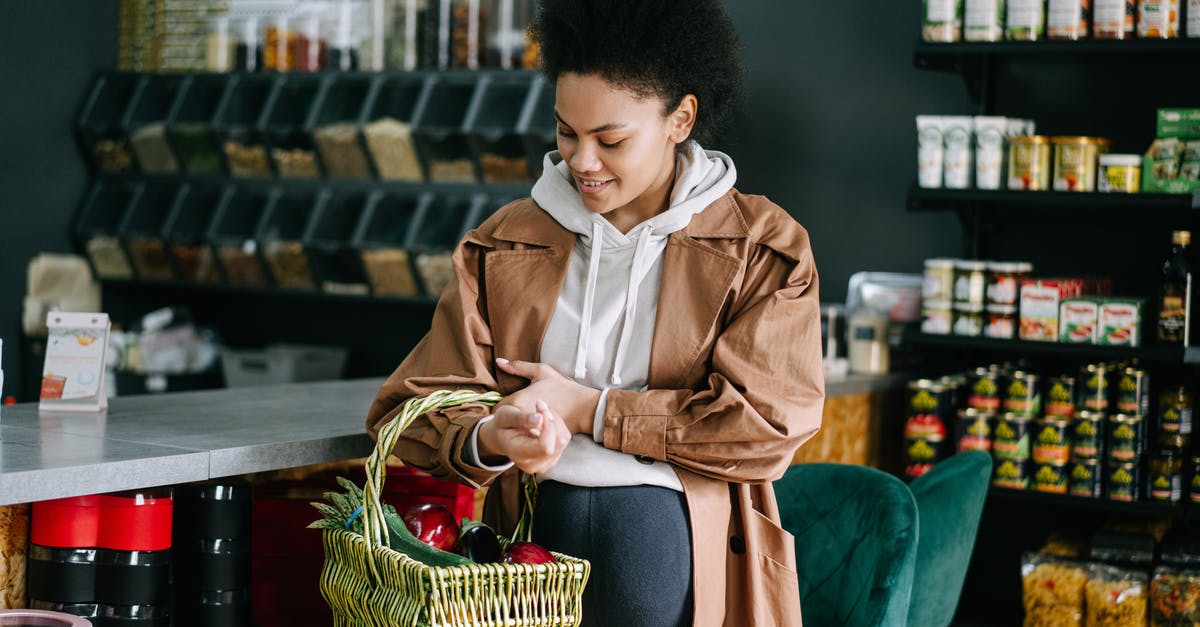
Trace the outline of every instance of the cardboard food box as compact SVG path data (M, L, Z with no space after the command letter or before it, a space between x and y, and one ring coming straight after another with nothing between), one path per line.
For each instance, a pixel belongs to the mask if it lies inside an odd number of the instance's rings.
M1059 340L1064 343L1096 344L1097 340L1099 312L1101 302L1098 298L1070 298L1062 300L1059 310Z
M1148 193L1162 193L1185 194L1200 190L1200 141L1200 109L1159 109L1157 114L1156 139L1144 155L1142 171L1142 191Z
M1059 306L1064 299L1077 297L1083 295L1088 284L1084 279L1074 278L1054 278L1050 279L1033 279L1022 281L1020 299L1019 337L1023 340L1055 342L1059 340Z
M1098 317L1098 343L1104 345L1129 346L1135 347L1140 345L1140 340L1144 306L1145 301L1141 299L1115 298L1105 299L1100 305Z

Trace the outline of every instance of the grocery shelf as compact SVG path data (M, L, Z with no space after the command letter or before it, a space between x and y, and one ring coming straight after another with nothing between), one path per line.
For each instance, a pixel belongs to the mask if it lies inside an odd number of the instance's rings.
M1118 210L1124 212L1140 210L1160 211L1162 216L1183 219L1193 219L1200 214L1200 191L1190 194L1125 194L1119 193L962 189L925 189L914 184L908 191L907 210L915 212L957 210L967 208L1022 208L1048 210L1062 214L1078 211L1088 211L1089 218L1094 210ZM1140 219L1147 214L1139 214Z
M433 308L437 302L436 298L422 296L416 297L332 293L315 290L292 289L279 287L260 287L167 280L135 279L101 279L101 286L128 289L184 290L191 292L203 292L217 295L242 296L263 296L275 299L314 300L380 303Z
M908 330L904 335L904 343L915 346L931 346L975 351L979 350L1029 355L1048 355L1086 359L1137 359L1143 362L1165 364L1200 364L1200 347L1152 346L1127 347L999 339L983 337L926 334L916 330Z
M1180 39L1170 40L1152 40L1148 39L1059 41L1022 42L1018 41L936 43L918 42L914 50L914 66L919 69L962 71L965 63L980 59L999 57L1024 60L1037 60L1058 58L1115 57L1144 56L1160 58L1165 57L1200 57L1200 39Z
M1103 498L1091 498L1068 495L1045 493L1032 490L1023 490L993 487L989 489L988 500L1024 504L1041 507L1058 507L1143 517L1183 519L1189 515L1189 509L1185 503L1170 504L1146 501L1134 502L1124 502L1114 501Z
M517 198L529 196L534 181L494 183L477 182L463 183L413 182L327 178L278 178L272 177L250 178L237 178L222 176L194 176L139 174L127 173L123 174L103 174L96 177L101 180L172 184L195 183L223 186L230 185L250 189L282 188L292 191L312 191L322 189L353 191L368 191L377 190L385 192L408 193L430 192L436 194L482 193L499 198Z

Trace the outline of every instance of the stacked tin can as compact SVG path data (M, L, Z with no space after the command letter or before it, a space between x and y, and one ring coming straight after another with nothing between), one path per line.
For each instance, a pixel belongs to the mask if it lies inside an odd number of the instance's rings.
M250 624L250 549L251 527L250 486L241 483L225 481L215 483L193 484L180 487L175 529L177 558L176 578L177 627L236 627Z
M950 418L953 412L955 387L947 380L920 379L908 383L907 417L904 428L905 460L905 475L909 478L919 477L929 470L934 464L948 456L951 442L948 442Z
M1026 490L1042 471L1042 464L1057 459L1057 454L1052 451L1050 444L1042 442L1041 424L1037 419L1041 410L1040 382L1038 376L1022 370L1006 372L1002 370L997 373L996 381L1000 400L1000 411L994 435L993 452L995 459L993 484L1000 487Z

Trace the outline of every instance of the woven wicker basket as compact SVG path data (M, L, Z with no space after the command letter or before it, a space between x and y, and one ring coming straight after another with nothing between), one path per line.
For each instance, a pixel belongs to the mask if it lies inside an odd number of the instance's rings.
M365 463L367 479L363 489L363 535L340 529L324 529L325 561L319 589L332 609L336 626L474 627L511 626L533 627L576 626L581 620L581 596L590 571L589 562L555 553L557 563L535 565L519 564L476 564L448 567L431 567L389 547L380 496L385 476L385 463L403 430L417 417L433 409L471 403L496 404L501 397L496 393L451 392L445 391L410 400L399 414L381 430L375 449Z

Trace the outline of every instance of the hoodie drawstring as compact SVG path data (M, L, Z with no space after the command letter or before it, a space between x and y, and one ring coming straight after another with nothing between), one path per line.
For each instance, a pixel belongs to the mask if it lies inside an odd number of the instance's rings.
M585 286L584 302L581 312L580 329L577 344L576 357L574 367L574 379L581 380L586 377L586 364L591 332L591 326L599 267L601 258L603 234L602 225L598 222L592 222L591 252L589 262L587 280Z
M638 238L635 253L628 280L625 311L621 333L609 383L614 386L622 386L622 380L620 374L632 333L637 311L640 277L651 239L651 227L645 227Z

